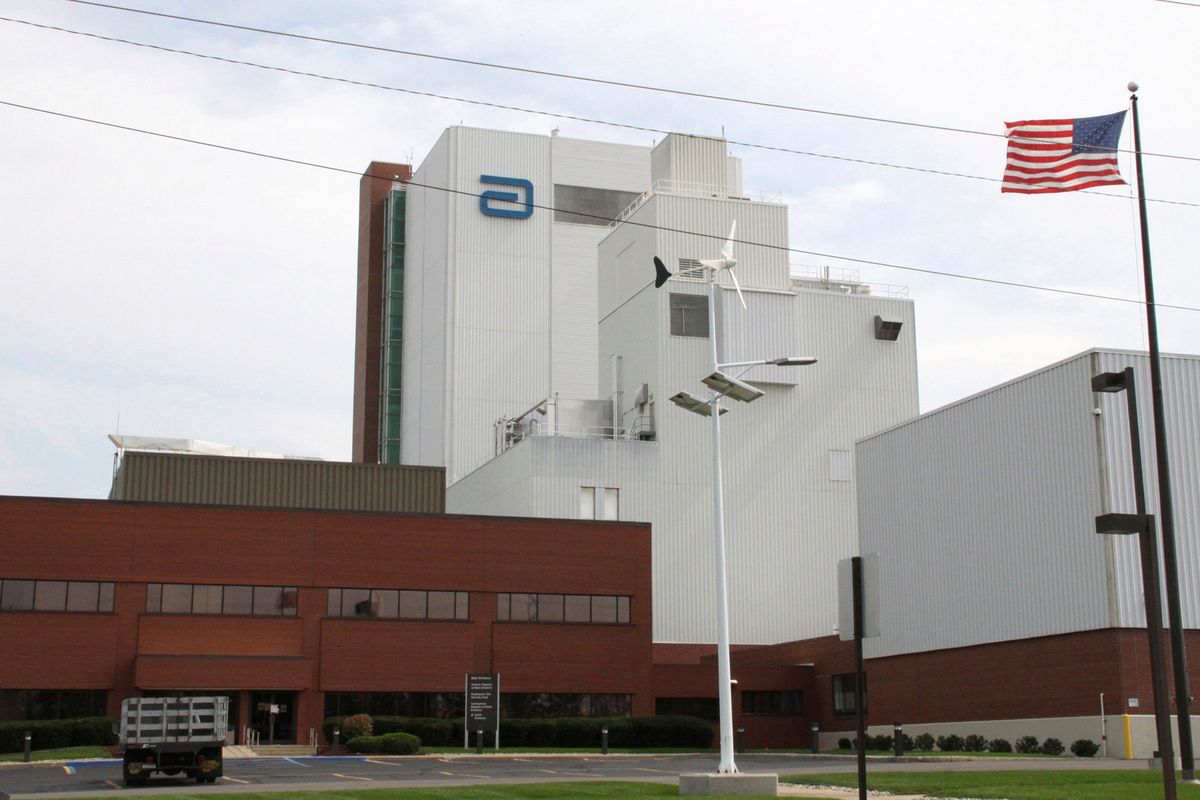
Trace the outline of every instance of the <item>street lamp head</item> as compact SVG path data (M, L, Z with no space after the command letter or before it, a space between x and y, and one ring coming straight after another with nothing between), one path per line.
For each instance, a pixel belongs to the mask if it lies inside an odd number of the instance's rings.
M712 408L709 402L696 397L687 392L682 391L668 399L673 403L684 409L702 416L711 416L712 412ZM721 407L718 412L721 414L727 413L727 409Z
M1093 391L1097 392L1114 393L1124 391L1127 387L1126 376L1124 372L1108 372L1095 375L1092 379L1091 386Z
M1143 514L1109 513L1095 517L1096 533L1101 534L1139 534L1153 529L1153 515Z
M771 360L767 363L778 366L804 366L816 364L819 360L815 357L809 356L794 356L790 357L783 357Z

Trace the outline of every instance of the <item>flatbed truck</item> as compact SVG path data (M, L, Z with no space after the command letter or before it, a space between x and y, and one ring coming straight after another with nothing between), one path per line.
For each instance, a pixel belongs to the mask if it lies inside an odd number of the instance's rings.
M223 773L222 750L228 725L229 698L225 697L144 697L123 699L119 727L119 743L124 750L123 765L124 784L131 786L144 784L153 772L169 775L185 774L200 783L214 783Z

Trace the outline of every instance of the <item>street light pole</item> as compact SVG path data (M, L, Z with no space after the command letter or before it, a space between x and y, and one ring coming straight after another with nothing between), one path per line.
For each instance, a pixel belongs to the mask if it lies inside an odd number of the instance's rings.
M723 497L720 442L719 401L722 394L713 390L709 401L711 412L712 464L714 508L714 537L717 602L717 644L720 758L718 773L734 773L738 772L734 759L732 696L729 641L727 579L725 556ZM715 307L716 303L716 271L711 269L708 273L709 303L708 308L711 372L716 373L719 369Z
M1093 392L1125 392L1133 472L1136 518L1132 525L1104 524L1104 520L1129 517L1128 515L1112 514L1097 518L1097 532L1132 532L1127 529L1135 526L1139 537L1141 566L1157 739L1163 774L1164 800L1176 800L1176 788L1173 748L1163 642L1162 601L1155 517L1146 513L1146 505L1140 431L1133 368L1127 366L1122 373L1105 373L1094 377L1092 383Z

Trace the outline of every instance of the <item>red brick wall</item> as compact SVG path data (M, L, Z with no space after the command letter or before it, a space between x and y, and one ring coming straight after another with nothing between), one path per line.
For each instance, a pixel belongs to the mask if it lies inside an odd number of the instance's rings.
M466 672L501 672L505 691L629 693L636 713L652 713L650 537L648 524L433 515L400 515L0 497L0 552L6 553L0 577L115 581L117 588L113 614L0 612L0 688L108 688L110 712L115 715L121 699L143 689L298 690L298 732L320 726L324 691L459 691ZM280 585L299 587L298 615L270 617L146 614L145 582ZM421 622L325 618L328 587L450 589L469 592L469 622ZM630 625L588 625L496 622L496 591L630 595Z

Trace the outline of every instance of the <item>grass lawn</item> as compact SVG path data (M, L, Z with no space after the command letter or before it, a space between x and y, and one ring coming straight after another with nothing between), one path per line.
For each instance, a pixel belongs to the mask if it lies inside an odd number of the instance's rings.
M35 750L31 752L31 761L62 760L74 760L96 758L110 758L111 754L108 748L94 746L83 746L57 749L41 750ZM22 752L0 754L0 762L22 762L24 757Z
M925 794L934 797L944 797L1016 800L1154 800L1163 796L1161 773L1148 770L1130 771L1040 771L967 772L893 772L868 774L867 784L870 789L902 794ZM830 773L781 777L781 781L804 784L856 787L856 775ZM1178 785L1178 798L1200 800L1200 785Z
M536 784L438 787L434 788L291 792L221 794L221 800L526 800L658 800L678 797L678 785L608 781L604 782L542 783ZM211 800L212 795L199 793L193 795L173 794L169 796L170 800Z

